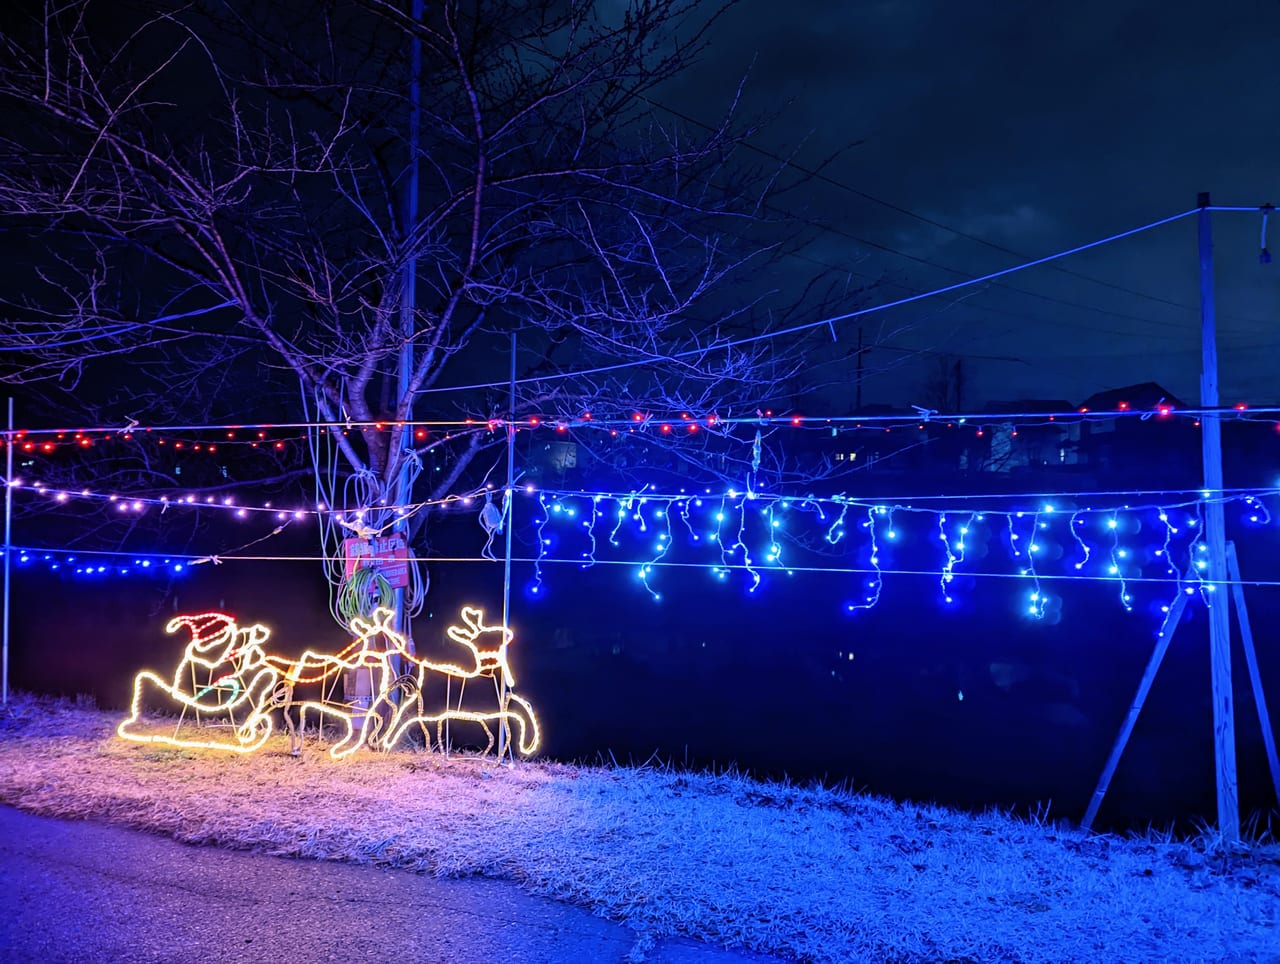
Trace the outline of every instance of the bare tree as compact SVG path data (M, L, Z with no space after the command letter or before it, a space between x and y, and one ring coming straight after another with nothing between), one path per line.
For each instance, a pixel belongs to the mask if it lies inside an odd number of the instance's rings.
M316 437L332 479L354 479L349 508L439 499L491 472L511 417L572 420L592 448L618 444L602 424L635 418L647 430L622 433L630 447L659 446L676 471L737 475L748 465L784 480L796 467L753 450L755 430L732 422L796 394L809 346L800 338L752 340L821 300L821 284L783 301L759 282L759 270L786 246L792 229L765 209L775 171L752 169L737 150L754 131L737 117L735 92L727 92L722 123L692 130L654 105L697 55L717 14L698 3L635 0L616 12L589 0L430 3L425 13L411 0L323 0L303 5L232 1L138 5L69 0L11 11L0 49L0 223L14 281L0 292L4 380L118 423L312 420L351 428ZM507 383L511 333L519 343L515 407L508 406ZM701 431L661 432L656 421L686 414ZM414 418L457 423L441 430L413 426ZM440 466L408 492L418 466Z
M963 357L949 354L938 354L932 360L932 369L922 384L922 393L925 406L939 412L963 412L971 373L965 366Z

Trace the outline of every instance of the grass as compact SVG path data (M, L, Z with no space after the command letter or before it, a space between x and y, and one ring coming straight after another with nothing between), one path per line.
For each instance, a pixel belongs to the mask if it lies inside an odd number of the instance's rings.
M586 767L544 762L499 766L487 759L416 752L360 753L336 763L314 742L292 758L282 736L250 757L127 743L113 735L118 716L82 705L21 696L0 717L0 802L54 817L101 819L170 835L180 840L296 857L372 864L446 877L477 875L518 881L526 890L583 906L633 927L645 942L676 935L801 961L951 961L1280 960L1280 851L1274 844L1216 847L1210 834L1185 842L1154 834L1132 839L1083 835L1041 819L1022 820L997 812L975 815L821 788L759 782L735 773L688 773L660 767Z

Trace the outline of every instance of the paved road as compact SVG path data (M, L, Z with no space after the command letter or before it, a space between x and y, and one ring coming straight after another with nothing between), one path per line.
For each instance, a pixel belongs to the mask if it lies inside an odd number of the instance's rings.
M438 880L406 872L328 862L294 860L180 844L172 840L114 826L48 819L0 806L0 962L250 962L254 961L435 962L462 964L497 962L622 962L637 944L635 932L574 907L525 894L513 883L484 880ZM655 964L741 964L772 959L740 955L688 941L661 942L643 958Z

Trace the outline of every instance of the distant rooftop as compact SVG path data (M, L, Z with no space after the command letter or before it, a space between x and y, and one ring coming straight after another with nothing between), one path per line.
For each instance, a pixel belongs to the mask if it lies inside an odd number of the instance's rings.
M1064 399L1021 398L1014 400L1006 400L989 402L984 407L984 412L991 413L1058 413L1075 411L1077 406Z
M1095 394L1084 400L1078 407L1097 412L1123 410L1148 410L1157 408L1161 404L1168 405L1176 409L1189 407L1169 391L1157 383L1145 382L1129 386L1109 390Z

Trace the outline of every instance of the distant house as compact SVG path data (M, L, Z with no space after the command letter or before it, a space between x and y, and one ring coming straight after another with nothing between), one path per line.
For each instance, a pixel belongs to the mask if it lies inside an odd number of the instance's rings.
M971 471L1006 474L1017 471L1044 469L1062 465L1077 465L1080 461L1080 426L1078 422L1060 417L1061 413L1075 411L1075 406L1062 399L1019 399L989 403L985 408L986 413L1015 416L995 422L985 421L968 446L961 468Z
M839 469L855 469L883 474L901 474L955 471L961 459L956 424L922 418L917 410L879 404L870 404L842 418L821 435L825 460L829 466Z
M1081 441L1082 454L1097 471L1132 478L1160 476L1166 481L1195 484L1200 472L1199 420L1178 416L1188 406L1158 383L1145 382L1097 393L1084 400L1078 408L1085 417Z
M1167 417L1188 406L1166 389L1154 382L1145 382L1120 388L1111 389L1092 395L1080 404L1079 411L1093 415L1109 412L1148 412L1155 417ZM1137 421L1132 415L1112 419L1090 420L1090 425L1096 427L1095 434L1114 429L1118 421Z

